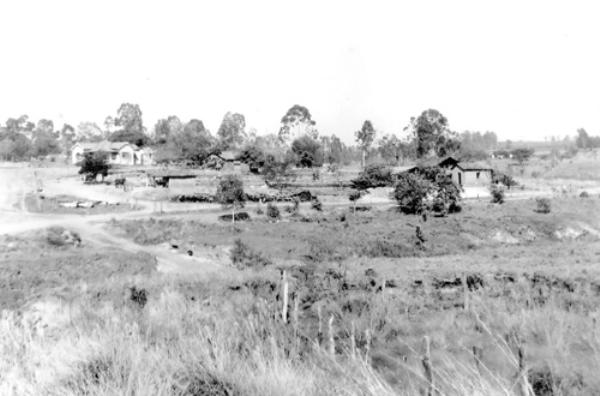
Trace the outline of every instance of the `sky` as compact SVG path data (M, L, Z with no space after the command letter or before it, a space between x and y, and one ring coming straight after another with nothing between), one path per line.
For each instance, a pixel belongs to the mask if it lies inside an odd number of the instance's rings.
M84 120L102 124L106 116L115 114L121 102L139 103L143 113L145 126L151 131L157 119L177 114L183 121L198 117L214 134L227 110L244 114L249 128L255 128L259 134L277 133L281 117L294 103L308 107L321 134L336 134L349 143L366 118L372 121L379 134L393 133L404 137L403 128L425 109L434 108L445 114L453 131L495 131L501 140L542 140L551 136L574 135L577 128L584 127L591 134L600 135L600 25L597 21L599 7L592 1L382 1L284 1L246 0L232 1L112 1L21 0L0 2L0 121L26 114L32 119L51 118L58 128L65 122L75 126Z

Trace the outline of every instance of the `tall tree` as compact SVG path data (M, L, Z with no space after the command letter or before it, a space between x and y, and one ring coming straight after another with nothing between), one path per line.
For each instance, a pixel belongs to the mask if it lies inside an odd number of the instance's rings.
M416 118L412 118L410 126L416 142L416 152L417 158L421 158L434 155L441 157L456 151L460 148L460 143L455 132L451 131L448 126L448 119L436 109L429 109L422 112L420 116Z
M126 141L135 144L139 146L143 146L149 142L149 138L145 133L145 129L143 125L142 116L142 112L138 104L123 103L117 111L117 116L114 120L115 126L121 128L109 136L109 140L114 141Z
M96 123L90 122L82 122L77 126L76 135L76 140L80 142L98 142L102 140L104 135L102 130Z
M281 121L281 127L279 131L278 138L283 142L287 144L300 136L307 135L314 139L318 138L318 131L316 128L316 123L313 119L309 111L306 107L296 104L290 108L282 118Z
M399 162L403 155L403 144L401 140L395 135L392 134L383 136L379 141L377 149L380 155L385 162L391 164L395 164Z
M330 141L330 149L328 155L328 161L332 164L340 164L344 161L344 157L345 145L341 141L336 135L332 135Z
M359 145L362 151L361 165L364 169L366 162L366 155L375 138L376 132L370 120L365 120L363 124L361 129L355 132L356 141Z
M61 151L57 135L54 130L54 123L50 120L44 119L40 119L33 133L32 155L35 157L43 157L50 154L55 154Z
M221 144L223 149L238 148L246 141L247 135L245 131L246 123L244 115L237 113L227 112L224 117L217 133L217 136Z
M76 136L75 129L69 124L63 124L63 128L62 126L59 137L61 149L67 155L71 155L71 149L74 143Z
M155 143L160 144L164 144L176 136L183 132L183 125L180 119L176 116L170 116L165 119L161 119L156 122L154 129L154 139Z

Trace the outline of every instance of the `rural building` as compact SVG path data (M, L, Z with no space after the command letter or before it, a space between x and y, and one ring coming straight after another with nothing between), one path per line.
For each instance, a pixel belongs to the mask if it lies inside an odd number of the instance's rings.
M220 154L212 154L205 160L204 165L205 167L218 170L231 171L240 171L242 172L247 171L247 165L243 164L239 159L240 153L236 151L230 150L221 152Z
M483 187L491 185L493 180L493 169L486 166L486 164L474 162L467 162L459 161L451 157L448 157L440 162L435 162L423 163L409 169L408 172L414 172L425 167L432 166L437 166L446 170L451 176L453 182L460 187L472 187L481 186Z
M126 142L116 142L103 141L92 143L77 143L72 147L71 162L76 164L83 160L86 153L105 152L108 154L108 163L115 165L148 165L153 163L153 150L146 147L141 148L134 144Z

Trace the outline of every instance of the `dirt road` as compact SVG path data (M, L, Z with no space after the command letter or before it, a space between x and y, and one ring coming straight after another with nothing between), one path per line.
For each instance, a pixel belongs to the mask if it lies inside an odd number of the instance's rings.
M61 226L79 233L86 244L90 243L114 247L134 253L142 251L154 255L158 263L158 270L162 272L186 274L207 274L225 270L224 266L218 262L217 257L210 253L194 252L193 257L169 249L164 246L140 246L125 238L118 237L106 231L104 226L113 218L126 219L145 218L156 215L154 203L149 201L137 201L138 206L142 206L142 210L134 210L126 212L82 216L77 214L43 214L27 212L22 203L26 194L33 192L39 187L32 169L24 167L5 167L0 167L0 234L15 234L55 226ZM69 183L62 183L65 188L49 187L54 194L58 189L62 193L68 193L80 196L79 190L74 191L68 190ZM204 220L210 221L216 215L207 213ZM105 197L113 201L115 197ZM174 214L175 218L182 214ZM175 208L166 208L167 211Z

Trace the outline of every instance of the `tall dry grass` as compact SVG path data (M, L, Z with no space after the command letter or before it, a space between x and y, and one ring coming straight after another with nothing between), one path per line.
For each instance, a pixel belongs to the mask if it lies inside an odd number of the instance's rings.
M322 337L315 336L316 320L290 302L290 320L286 322L281 319L282 303L244 295L219 295L214 284L198 284L210 297L192 301L172 282L155 281L145 306L128 300L98 301L92 292L68 303L60 300L46 301L33 306L23 315L4 311L0 321L0 395L232 395L398 395L426 394L429 388L434 395L521 395L539 385L530 374L546 368L554 377L544 379L556 394L590 394L600 389L596 374L600 368L600 345L596 323L598 310L579 312L566 310L559 302L516 309L513 301L491 299L473 292L469 310L458 309L439 312L400 327L393 341L382 342L384 335L377 323L384 319L401 323L407 319L394 310L395 300L385 294L369 295L371 308L368 316L354 317L324 307ZM430 366L433 381L428 379L423 368L425 352L420 343L426 334L431 340ZM330 352L328 320L331 316L334 353ZM405 348L404 358L391 350L400 346ZM480 345L479 354L472 345Z

